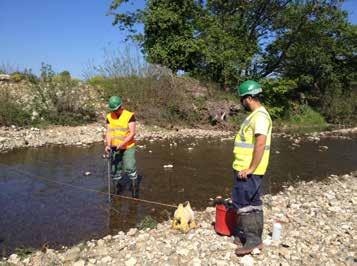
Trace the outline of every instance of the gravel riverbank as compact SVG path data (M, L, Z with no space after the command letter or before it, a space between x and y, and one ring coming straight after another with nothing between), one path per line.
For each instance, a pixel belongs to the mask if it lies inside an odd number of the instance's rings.
M20 148L35 147L39 147L47 145L63 145L84 146L103 141L103 138L105 129L103 124L95 123L84 126L71 127L63 126L53 126L45 129L33 128L1 127L0 128L0 152L4 152ZM146 139L155 140L177 138L199 138L214 137L229 138L233 139L234 132L225 130L207 129L180 129L178 128L170 130L165 129L155 126L146 126L139 124L137 125L137 140ZM306 140L311 141L318 141L322 138L326 137L335 138L349 138L345 135L356 134L357 128L344 129L326 132L322 132L306 134ZM296 137L283 133L277 133L276 136L289 137L293 142L304 140L300 137Z
M133 229L126 233L120 232L116 235L109 235L99 240L94 240L71 247L58 250L47 249L33 253L25 258L15 254L3 259L0 264L7 265L123 265L129 266L134 265L357 265L357 232L356 228L357 214L357 170L349 175L337 176L330 176L323 182L302 182L294 186L285 187L285 190L274 196L264 195L264 213L265 219L264 238L265 248L258 254L250 255L240 258L234 254L235 246L232 238L217 235L213 229L212 223L215 216L215 209L211 207L201 212L196 212L196 221L199 227L185 234L172 230L169 221L159 224L156 228L143 230ZM273 243L269 235L272 231L272 225L274 220L280 220L282 224L282 233L281 242Z
M71 127L67 126L53 126L45 129L33 128L4 127L0 127L0 152L4 152L20 148L35 147L39 147L47 145L53 145L84 146L103 141L105 129L104 125L98 123L95 123L84 126ZM232 135L233 133L228 131L224 131L201 129L179 129L169 130L154 126L145 126L138 123L136 140L147 139L155 140L162 139L168 139L176 137L182 138L187 137L203 138L208 137L223 137Z

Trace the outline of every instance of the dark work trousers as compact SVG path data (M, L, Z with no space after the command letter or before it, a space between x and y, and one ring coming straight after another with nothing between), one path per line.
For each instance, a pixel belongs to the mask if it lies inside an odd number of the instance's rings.
M234 183L232 193L232 199L234 208L236 209L238 213L245 213L260 210L262 210L261 191L263 175L253 175L255 174L248 175L248 179L240 179L238 176L238 172L234 170Z

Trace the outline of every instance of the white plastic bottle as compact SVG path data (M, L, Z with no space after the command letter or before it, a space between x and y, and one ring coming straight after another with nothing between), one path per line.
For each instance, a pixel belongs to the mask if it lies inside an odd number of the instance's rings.
M282 227L281 223L277 222L274 222L273 226L273 230L272 239L274 241L278 241L280 240Z

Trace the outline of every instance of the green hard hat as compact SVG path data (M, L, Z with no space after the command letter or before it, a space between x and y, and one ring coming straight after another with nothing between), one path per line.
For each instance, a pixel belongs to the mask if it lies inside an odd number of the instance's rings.
M108 106L111 111L116 111L122 104L122 99L118 96L111 96L108 103Z
M261 85L257 82L253 80L249 80L245 81L237 88L239 96L242 97L246 95L255 95L261 93L262 91Z

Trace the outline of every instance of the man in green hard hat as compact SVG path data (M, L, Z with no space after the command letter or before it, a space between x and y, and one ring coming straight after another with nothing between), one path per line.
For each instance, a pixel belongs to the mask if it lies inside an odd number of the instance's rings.
M106 117L107 126L105 144L106 142L105 150L107 153L112 152L112 171L111 175L117 186L118 190L120 190L119 186L122 182L125 173L131 180L132 182L133 197L135 193L134 185L137 181L137 177L135 151L136 119L134 113L123 108L122 103L122 99L118 96L113 96L109 98L108 106L110 111Z
M270 150L272 126L272 121L270 116L266 109L262 106L261 101L262 88L260 84L252 80L247 80L237 88L241 103L245 110L249 111L250 113L243 122L235 138L233 154L234 153L233 169L234 171L234 184L232 192L232 197L233 205L237 212L237 226L241 234L237 235L234 242L239 246L236 251L237 256L242 256L251 253L255 248L262 249L263 213L262 202L260 198L261 192L262 180L268 166Z

